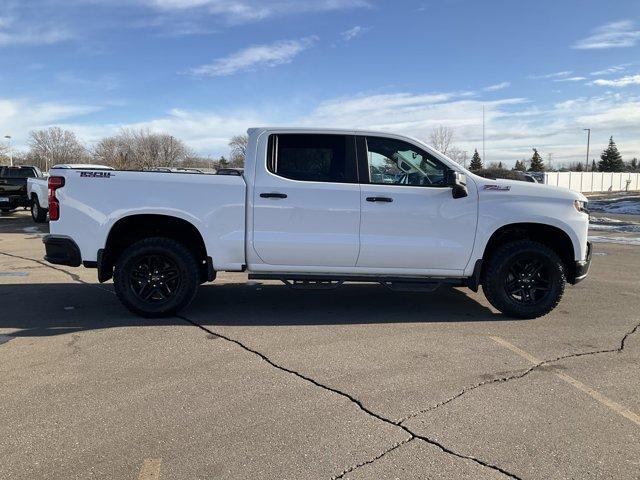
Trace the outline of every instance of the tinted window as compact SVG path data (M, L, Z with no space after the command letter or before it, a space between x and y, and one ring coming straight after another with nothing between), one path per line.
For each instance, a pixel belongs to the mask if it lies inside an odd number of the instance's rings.
M18 168L10 167L3 167L0 171L0 176L7 178L18 178L35 177L35 171L31 168L26 168L16 167Z
M445 174L447 167L434 157L422 150L404 141L379 137L366 137L367 156L370 184L385 184L419 186L446 186Z
M268 167L271 172L283 177L295 180L323 182L356 183L357 179L354 137L341 135L305 134L280 134L271 136L269 140L269 156Z

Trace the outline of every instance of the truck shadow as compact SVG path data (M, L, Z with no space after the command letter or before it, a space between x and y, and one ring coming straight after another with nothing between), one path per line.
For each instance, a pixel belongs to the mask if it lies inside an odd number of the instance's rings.
M10 213L4 214L5 213L0 214L0 234L47 234L49 231L49 227L48 223L35 223L32 219L30 211L23 211L21 208Z
M263 284L231 283L227 284L202 286L195 301L182 315L195 323L212 326L344 325L405 323L445 323L511 320L504 316L494 313L462 289L443 288L432 294L416 293L393 293L377 285L348 284L332 291L293 291L279 284ZM2 333L12 336L48 336L87 330L124 327L187 325L184 320L176 317L161 319L144 319L131 314L121 305L112 291L112 285L89 285L61 283L57 284L13 284L0 286L0 328Z
M267 325L322 325L394 323L456 322L503 320L507 318L493 312L468 295L466 290L444 287L432 293L396 293L376 284L346 284L334 290L321 290L315 291L293 290L276 283L251 285L247 284L215 284L202 287L197 298L185 313L186 317L209 324L236 326Z

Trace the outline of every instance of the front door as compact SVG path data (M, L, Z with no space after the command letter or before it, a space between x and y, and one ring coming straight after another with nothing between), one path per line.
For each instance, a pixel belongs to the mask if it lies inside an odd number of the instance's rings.
M469 185L470 195L464 198L454 199L445 177L448 167L432 155L410 143L392 138L369 136L358 138L358 155L366 158L366 162L360 161L361 170L366 169L365 178L361 178L361 203L362 207L360 240L361 246L357 266L378 269L397 269L399 273L405 272L431 274L439 273L457 275L465 268L473 248L477 219L477 198L474 185Z
M360 217L360 187L357 180L357 165L355 151L355 137L350 135L308 134L272 134L268 141L266 168L260 165L256 170L254 194L253 235L253 247L257 255L265 264L284 266L305 266L305 272L321 271L326 267L354 267L358 256Z

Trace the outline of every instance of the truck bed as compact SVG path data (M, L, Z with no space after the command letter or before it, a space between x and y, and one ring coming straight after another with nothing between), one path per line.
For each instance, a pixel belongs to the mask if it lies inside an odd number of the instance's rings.
M241 270L245 263L245 199L246 185L243 177L221 175L151 172L52 169L49 175L65 177L65 185L57 193L61 203L60 220L51 223L51 234L60 234L71 231L84 232L76 239L83 261L97 261L97 252L104 247L109 233L116 222L131 215L156 215L158 222L162 222L164 214L182 219L194 225L202 235L208 251L217 252L212 264L216 270Z

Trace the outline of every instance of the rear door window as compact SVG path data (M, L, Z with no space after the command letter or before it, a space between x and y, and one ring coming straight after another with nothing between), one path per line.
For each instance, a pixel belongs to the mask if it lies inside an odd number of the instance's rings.
M28 178L26 177L32 178L36 176L32 168L13 167L2 167L0 170L0 177L9 178Z
M355 150L355 137L347 135L310 134L272 134L269 139L268 170L276 175L293 180L304 181L342 183L357 183L357 166Z

